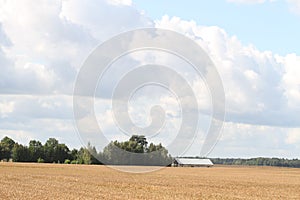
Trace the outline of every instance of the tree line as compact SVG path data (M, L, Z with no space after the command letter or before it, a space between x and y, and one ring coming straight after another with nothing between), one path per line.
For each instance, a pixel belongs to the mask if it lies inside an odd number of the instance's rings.
M104 148L102 152L97 152L96 148L89 144L85 147L81 147L79 150L74 148L71 151L68 146L59 142L56 138L50 138L43 144L39 141L35 140L31 140L28 145L28 146L20 144L7 136L2 139L0 143L0 160L4 161L25 162L35 162L77 164L102 164L125 165L149 165L166 166L171 164L172 158L167 149L160 144L156 145L152 143L148 144L145 136L134 135L127 141L120 142L116 140L111 142ZM291 167L300 168L300 159L268 158L258 157L260 158L241 159L243 158L210 158L214 164L231 165L264 166Z
M116 140L111 142L104 148L102 152L97 152L96 148L88 143L87 147L81 147L79 150L74 148L71 151L68 146L59 142L56 138L50 138L43 144L39 141L35 140L31 140L28 146L20 144L7 136L2 139L0 143L0 160L18 162L61 163L70 164L102 164L127 165L167 165L171 164L172 158L165 147L160 144L156 145L152 143L148 144L145 136L133 135L128 141L120 142Z
M115 141L110 143L109 145L104 148L103 153L99 155L101 159L105 161L105 163L115 165L131 165L164 166L171 165L172 161L172 158L170 154L168 154L168 150L160 144L156 145L151 142L149 146L145 136L133 135L128 141L122 142Z
M268 166L287 167L300 168L300 160L298 159L294 159L274 158L267 158L260 157L256 158L244 159L239 158L233 159L235 158L210 158L214 164L231 165L237 165L256 166Z

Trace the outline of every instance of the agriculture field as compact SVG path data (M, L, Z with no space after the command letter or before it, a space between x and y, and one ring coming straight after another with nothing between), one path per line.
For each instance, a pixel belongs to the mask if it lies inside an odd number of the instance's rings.
M300 169L261 167L224 167L202 168L166 168L155 172L144 174L131 174L117 171L104 166L43 164L0 163L0 199L98 199L300 199Z

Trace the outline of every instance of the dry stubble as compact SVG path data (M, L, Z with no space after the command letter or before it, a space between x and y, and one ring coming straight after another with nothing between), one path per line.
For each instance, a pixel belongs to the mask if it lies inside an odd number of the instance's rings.
M144 174L133 174L116 171L110 168L103 166L69 165L51 164L32 164L10 163L0 163L0 195L1 199L31 199L35 198L42 199L300 199L300 169L277 168L271 167L224 167L202 168L166 168L155 172Z

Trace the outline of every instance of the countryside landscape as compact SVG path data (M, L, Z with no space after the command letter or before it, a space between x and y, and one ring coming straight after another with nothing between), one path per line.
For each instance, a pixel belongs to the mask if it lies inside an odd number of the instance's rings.
M152 169L147 162L144 166L130 165L125 165L111 166L104 165L98 160L85 148L69 150L65 144L61 144L53 138L48 139L44 145L37 141L30 141L29 147L23 146L6 137L0 142L2 161L0 165L1 183L0 196L5 199L31 199L35 198L46 199L75 199L79 198L90 199L299 199L300 175L299 161L274 159L277 165L281 165L286 167L263 166L271 163L272 159L251 159L243 161L239 159L211 159L216 163L223 161L226 165L216 165L212 168L202 167L172 167L158 168L153 172L139 173L140 170ZM143 147L135 143L134 138L145 138L134 136L129 139L136 147L136 151L143 151ZM169 158L166 153L166 161L155 165L158 166L167 163ZM296 165L298 161L298 168L288 167L288 163ZM10 153L4 152L9 149L9 144L13 145ZM11 155L12 157L7 160L4 155ZM131 172L136 170L137 173L127 173L129 168ZM87 147L95 150L95 147Z
M0 200L56 199L155 200L300 200L300 194L300 32L300 0L214 0L210 1L150 0L0 0Z

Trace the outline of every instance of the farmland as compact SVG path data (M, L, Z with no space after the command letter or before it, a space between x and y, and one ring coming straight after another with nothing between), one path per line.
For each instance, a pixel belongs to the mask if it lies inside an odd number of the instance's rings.
M300 199L300 169L268 167L232 167L218 166L211 168L165 168L154 172L141 174L136 174L121 172L104 166L88 165L37 164L9 163L0 163L0 195L1 199L80 199Z

